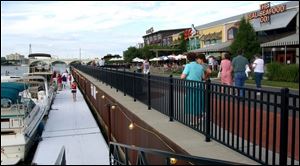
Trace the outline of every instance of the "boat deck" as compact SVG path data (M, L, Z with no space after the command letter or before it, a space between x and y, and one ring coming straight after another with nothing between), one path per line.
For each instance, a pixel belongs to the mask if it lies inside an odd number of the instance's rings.
M83 97L82 93L78 89L77 94L77 101L73 102L71 91L68 87L67 89L58 92L52 106L52 110L50 112L42 136L42 141L40 141L36 151L32 162L39 165L44 164L54 165L63 146L64 146L65 150L66 165L109 165L109 149L93 116Z

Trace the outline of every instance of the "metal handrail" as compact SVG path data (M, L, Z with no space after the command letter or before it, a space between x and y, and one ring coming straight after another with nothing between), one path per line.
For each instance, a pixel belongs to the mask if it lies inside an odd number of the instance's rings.
M63 145L58 156L54 165L66 165L66 159L65 152L65 148Z
M115 163L121 164L125 164L131 162L131 161L128 156L128 150L132 150L137 151L137 164L145 165L152 164L148 162L146 155L149 154L155 155L165 159L167 165L173 164L171 160L189 162L187 163L194 164L217 165L239 165L240 163L233 162L208 158L189 155L178 154L151 148L144 148L131 145L128 145L114 142L110 142L109 144L110 158L110 165L112 165ZM119 148L124 148L125 154L125 161L120 161L119 155L117 150L115 150ZM114 161L114 163L111 162Z

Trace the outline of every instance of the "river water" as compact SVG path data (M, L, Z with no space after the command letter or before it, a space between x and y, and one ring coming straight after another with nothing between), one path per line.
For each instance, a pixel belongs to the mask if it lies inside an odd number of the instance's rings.
M24 73L29 73L29 66L1 66L1 76L6 75L7 72L9 75L16 76L23 76ZM52 66L52 70L54 71L58 71L58 72L62 73L66 70L70 71L69 70L69 66L68 66L65 64L54 64L56 65Z

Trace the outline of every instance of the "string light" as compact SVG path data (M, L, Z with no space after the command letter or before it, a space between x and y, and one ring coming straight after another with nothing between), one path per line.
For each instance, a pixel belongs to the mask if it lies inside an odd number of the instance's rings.
M175 150L166 143L162 138L152 131L149 130L141 126L140 126L132 121L123 111L122 109L119 109L121 113L125 116L127 120L131 122L128 127L130 131L131 129L132 131L135 127L139 127L138 128L143 130L154 135L155 136L166 146L173 152L175 152ZM120 108L117 104L116 106L119 108Z
M132 123L130 123L129 127L128 125L129 130L133 130L134 128L134 124Z
M149 130L143 127L138 125L138 124L133 123L133 121L124 113L122 109L119 109L121 113L124 115L127 120L131 122L128 127L130 131L131 130L132 130L136 127L154 135L156 137L167 147L173 152L175 152L175 150L166 143L162 138L152 131ZM174 158L170 158L170 162L171 164L174 163L174 165L177 161L178 160ZM117 106L119 105L113 105L112 104L111 109L115 110L116 108L116 106L119 108L121 107ZM104 99L105 99L105 95L102 95L101 98ZM134 147L135 147L135 145L131 145Z

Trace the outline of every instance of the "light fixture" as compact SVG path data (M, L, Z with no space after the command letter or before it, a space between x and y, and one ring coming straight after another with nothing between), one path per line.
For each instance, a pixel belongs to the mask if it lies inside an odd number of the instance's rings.
M134 124L132 123L130 123L129 127L128 125L129 130L133 130L134 128Z
M177 159L175 158L170 158L170 164L174 165L175 164L177 163Z
M111 108L112 109L114 110L116 107L115 105L112 105Z
M103 99L106 97L103 95L100 97Z

